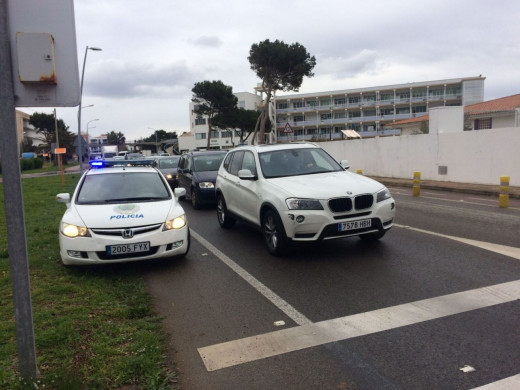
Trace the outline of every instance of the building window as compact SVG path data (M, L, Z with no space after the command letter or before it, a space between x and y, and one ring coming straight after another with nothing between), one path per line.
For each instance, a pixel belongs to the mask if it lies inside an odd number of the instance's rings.
M332 115L331 113L327 113L325 114L321 114L320 117L321 120L325 120L332 119Z
M425 113L427 112L426 107L427 106L416 106L412 108L414 114L415 113Z
M349 118L357 118L361 117L361 112L359 111L355 111L353 112L349 112L348 115L349 113Z
M317 100L310 100L312 101L307 101L306 104L307 106L312 107L317 107L319 105Z
M232 131L222 131L221 133L221 137L224 138L231 138L232 136Z
M206 133L196 133L195 136L196 140L206 139Z
M302 101L298 102L294 102L293 104L293 108L300 108L304 107L304 102Z
M346 118L346 113L344 112L340 112L338 113L334 113L334 119L339 119Z
M303 136L304 132L304 130L302 129L295 129L294 131L294 135L297 136Z
M278 103L277 108L280 109L287 109L288 107L287 103L286 102L284 103Z
M348 100L349 104L358 104L360 100L360 98L358 97L349 97Z
M413 93L413 98L426 98L427 94L426 90L414 90Z
M300 122L305 121L305 117L302 115L296 115L293 117L293 121L296 122Z
M206 123L206 118L196 118L195 121L195 125L205 125Z
M334 100L334 105L345 105L345 98L337 98L335 99Z
M211 132L211 138L215 139L218 138L219 138L219 131L213 130Z
M322 107L329 106L331 105L331 101L328 99L324 100L320 100L320 106Z
M315 128L310 128L306 130L306 131L308 135L312 135L317 134L317 129Z
M381 94L381 101L390 101L394 99L394 95L389 93L383 93L385 94Z
M492 127L492 118L484 118L480 119L475 119L474 124L474 129L476 130L491 129Z

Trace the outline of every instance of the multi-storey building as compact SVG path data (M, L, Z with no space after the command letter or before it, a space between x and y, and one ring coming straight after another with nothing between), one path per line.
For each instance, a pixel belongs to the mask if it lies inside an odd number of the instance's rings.
M400 135L400 129L385 128L386 126L400 120L427 115L429 108L445 106L463 106L482 102L484 95L484 76L409 83L405 84L313 93L276 96L274 100L275 110L274 119L276 123L276 142L285 142L295 140L325 140L344 139L344 130L354 130L364 137L383 135Z
M203 149L207 148L207 140L209 128L207 118L203 116L197 116L194 111L197 103L191 102L189 106L190 114L190 132L179 138L179 150ZM210 144L210 149L230 149L237 145L240 141L240 137L234 132L230 130L217 131L213 130L211 135ZM256 110L260 108L263 100L261 94L255 94L247 92L241 92L233 94L238 98L237 108L242 108L250 110Z

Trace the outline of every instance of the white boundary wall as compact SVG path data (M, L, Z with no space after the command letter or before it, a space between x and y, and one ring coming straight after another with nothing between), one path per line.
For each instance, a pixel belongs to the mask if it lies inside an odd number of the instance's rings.
M420 171L422 180L431 180L496 185L500 185L500 176L505 175L510 176L510 186L520 186L520 127L450 133L411 135L323 142L318 143L337 160L349 160L352 173L361 168L364 175L373 176L413 179L413 171ZM439 167L447 167L447 174L439 174Z

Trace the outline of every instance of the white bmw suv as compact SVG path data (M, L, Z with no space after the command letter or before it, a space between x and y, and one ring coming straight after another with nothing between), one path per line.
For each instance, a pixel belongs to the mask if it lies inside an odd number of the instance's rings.
M270 254L281 255L287 252L292 241L312 241L357 236L366 240L378 240L392 227L395 214L395 202L387 188L382 184L367 177L347 171L348 161L339 163L320 147L310 143L292 143L271 145L241 146L230 151L220 167L216 181L217 215L220 227L231 228L238 219L261 229Z

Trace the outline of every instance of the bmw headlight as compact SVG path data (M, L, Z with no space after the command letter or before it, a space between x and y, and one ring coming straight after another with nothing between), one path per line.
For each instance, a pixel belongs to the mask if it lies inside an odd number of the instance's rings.
M214 188L214 183L210 182L200 182L199 185L200 188L211 189L209 188Z
M61 231L65 236L70 238L81 237L90 237L90 235L87 228L83 226L79 226L63 222L61 226Z
M391 198L391 195L389 190L385 187L385 188L377 193L377 198L376 202L378 203L387 199Z
M286 200L287 207L291 210L323 210L323 208L319 200L315 199L304 199L294 198L290 198Z
M173 175L171 174L167 174L166 176L167 180L171 180L174 179Z
M182 215L172 219L165 222L163 230L181 229L182 228L187 225L187 219L185 214Z

